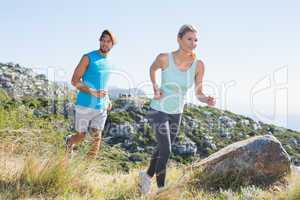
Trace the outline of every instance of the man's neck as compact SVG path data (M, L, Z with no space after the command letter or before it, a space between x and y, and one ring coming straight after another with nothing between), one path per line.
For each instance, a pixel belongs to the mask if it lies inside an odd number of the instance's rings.
M107 51L106 53L101 51L101 49L98 49L98 51L102 56L107 57L108 53Z

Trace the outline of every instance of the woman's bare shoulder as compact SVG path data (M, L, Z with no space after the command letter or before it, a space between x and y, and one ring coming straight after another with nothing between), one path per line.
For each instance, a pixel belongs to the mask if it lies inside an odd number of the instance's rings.
M168 53L160 53L156 58L156 62L158 63L161 68L164 68L168 66Z
M158 53L157 59L161 61L167 61L168 59L168 53L160 53L159 55Z
M197 69L202 70L200 69L204 69L204 62L202 60L198 59L197 59L196 63Z

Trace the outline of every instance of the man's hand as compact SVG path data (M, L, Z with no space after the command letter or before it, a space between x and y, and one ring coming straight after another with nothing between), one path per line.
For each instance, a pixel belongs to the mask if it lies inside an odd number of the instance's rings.
M107 91L105 90L93 90L89 92L92 94L90 95L92 95L99 98L105 97L107 95Z
M109 99L107 110L111 110L112 108L112 103Z

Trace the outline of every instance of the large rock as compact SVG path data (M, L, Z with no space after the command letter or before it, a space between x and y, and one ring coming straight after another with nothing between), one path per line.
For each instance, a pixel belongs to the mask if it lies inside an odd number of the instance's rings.
M271 135L267 135L263 136L257 136L230 145L213 154L195 165L195 172L192 178L198 184L206 186L209 188L231 188L249 185L266 185L272 183L290 172L290 157L277 139Z

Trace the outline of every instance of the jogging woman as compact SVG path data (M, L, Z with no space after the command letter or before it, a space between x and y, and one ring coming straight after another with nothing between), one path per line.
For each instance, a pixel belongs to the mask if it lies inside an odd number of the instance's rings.
M205 103L209 106L215 106L215 98L203 94L202 89L202 83L204 72L204 65L202 61L197 59L196 58L194 51L197 45L197 30L191 25L183 25L178 32L177 39L179 45L179 49L170 53L162 53L157 56L150 68L150 78L153 86L154 96L150 104L151 109L149 115L155 134L157 142L157 147L152 157L147 171L140 172L140 187L142 193L145 194L150 193L151 179L155 174L158 188L165 187L166 169L167 164L171 151L171 145L178 133L182 114L185 102L185 97L188 89L195 85L195 91L197 99L201 102ZM160 88L157 83L156 72L160 69L161 71L161 86Z

